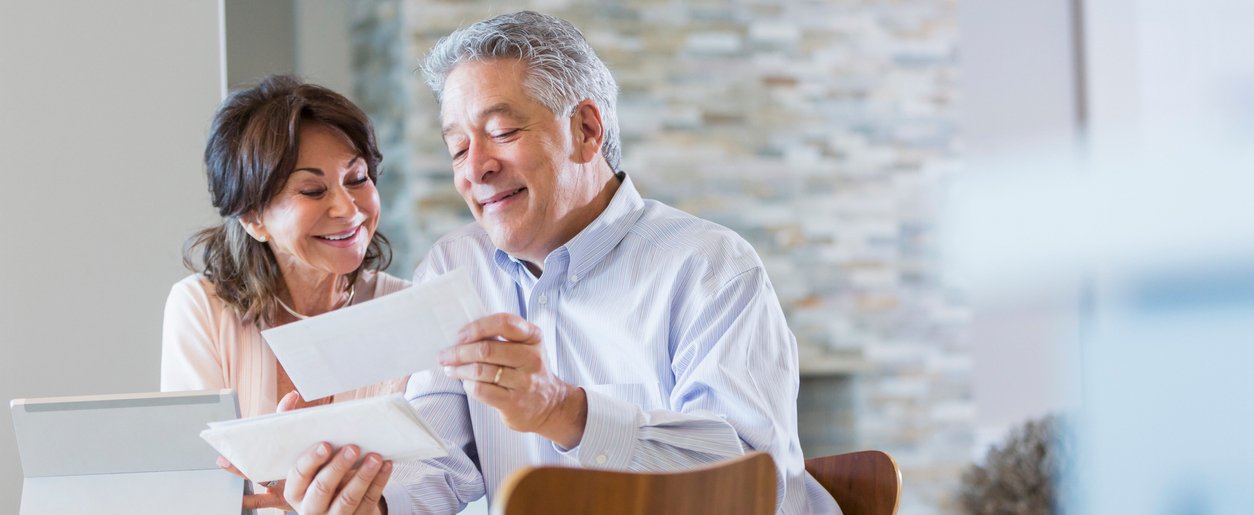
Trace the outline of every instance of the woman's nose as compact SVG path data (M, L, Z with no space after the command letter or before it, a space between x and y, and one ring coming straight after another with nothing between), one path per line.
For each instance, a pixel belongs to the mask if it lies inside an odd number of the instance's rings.
M358 208L355 199L349 191L344 187L331 188L332 192L330 202L329 214L333 217L341 218L350 217L356 214Z

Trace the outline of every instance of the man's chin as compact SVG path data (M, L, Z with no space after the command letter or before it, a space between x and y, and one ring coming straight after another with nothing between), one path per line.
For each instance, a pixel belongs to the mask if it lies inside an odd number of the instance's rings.
M498 228L488 228L487 231L490 239L495 247L513 256L517 256L525 250L525 243L518 233L518 231L509 231Z
M485 226L485 229L488 234L490 239L495 247L508 253L513 253L519 248L515 239L511 237L511 232L503 230L501 228L493 226Z

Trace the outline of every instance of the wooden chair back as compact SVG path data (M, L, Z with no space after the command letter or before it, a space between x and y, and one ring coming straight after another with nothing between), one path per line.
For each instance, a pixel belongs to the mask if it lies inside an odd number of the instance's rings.
M743 456L687 471L663 473L637 473L551 466L528 467L514 472L502 484L494 501L493 513L497 515L557 515L594 513L604 515L699 514L768 515L775 513L776 493L776 470L772 458L766 453L752 452Z
M806 460L806 469L836 500L844 515L896 515L899 506L902 484L901 472L892 456L885 452L872 450L823 457Z

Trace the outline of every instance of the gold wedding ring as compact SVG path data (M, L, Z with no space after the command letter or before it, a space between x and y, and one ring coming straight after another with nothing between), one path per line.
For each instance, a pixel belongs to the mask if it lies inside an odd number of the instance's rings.
M504 368L503 366L499 366L494 378L493 383L494 384L499 385L499 382L501 378Z

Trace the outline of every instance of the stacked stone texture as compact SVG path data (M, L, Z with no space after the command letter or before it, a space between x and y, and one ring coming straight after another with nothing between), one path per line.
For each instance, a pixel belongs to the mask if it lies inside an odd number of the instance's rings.
M509 3L508 10L534 9L568 19L581 29L618 79L624 165L642 193L731 228L749 240L761 254L803 352L804 376L798 410L804 447L809 456L867 448L887 449L897 457L906 479L902 513L929 513L949 510L958 475L969 459L975 413L971 395L971 358L964 333L968 312L940 283L934 219L936 189L957 167L956 5L953 0L741 1L654 1L610 2L534 0ZM354 43L359 94L381 129L392 201L384 228L398 240L410 242L396 264L398 271L410 268L435 238L471 220L452 187L449 160L441 141L436 104L416 70L418 61L441 35L506 9L496 2L375 0L354 5ZM819 363L861 363L857 373Z

